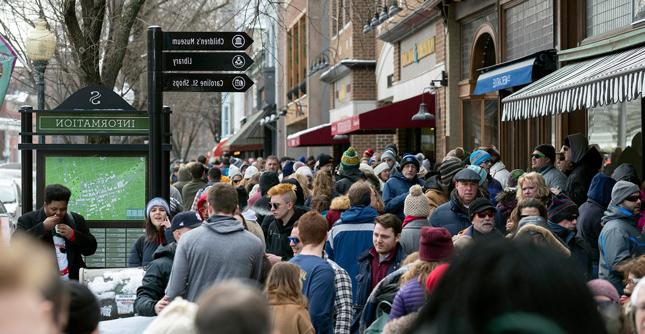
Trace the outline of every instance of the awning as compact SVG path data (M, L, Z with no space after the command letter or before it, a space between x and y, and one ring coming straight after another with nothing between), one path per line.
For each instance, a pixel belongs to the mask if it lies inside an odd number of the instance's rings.
M581 109L623 102L641 97L645 83L645 47L641 47L568 65L533 83L502 100L503 104L503 121L509 121L544 116Z
M263 135L262 131L263 127L259 126L259 121L265 115L265 111L260 111L248 117L246 123L228 139L227 143L223 145L222 150L230 152L241 151L255 151L263 149Z
M212 156L215 157L221 157L225 151L223 149L224 145L227 143L229 138L225 138L221 140L220 141L214 148L212 152Z
M361 114L344 118L331 124L331 136L347 134L376 133L384 133L389 131L392 132L396 129L405 128L412 128L435 127L435 120L423 121L412 121L411 117L417 113L422 99L422 94L414 97L387 105ZM427 105L428 110L431 114L435 113L435 103L434 94L427 93L423 95L423 100Z
M509 88L524 85L532 82L555 70L555 50L546 50L512 61L480 69L481 74L479 75L473 95L478 95Z
M334 140L331 131L331 123L327 123L321 125L297 132L288 136L287 139L289 147L321 146L330 146L336 144L344 144L349 142L348 137L340 140Z

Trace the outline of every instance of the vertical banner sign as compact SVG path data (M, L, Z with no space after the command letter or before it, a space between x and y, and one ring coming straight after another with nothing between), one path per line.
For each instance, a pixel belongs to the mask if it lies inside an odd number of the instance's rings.
M0 106L2 105L9 85L10 80L17 56L10 44L0 35L0 62L1 66L0 81Z

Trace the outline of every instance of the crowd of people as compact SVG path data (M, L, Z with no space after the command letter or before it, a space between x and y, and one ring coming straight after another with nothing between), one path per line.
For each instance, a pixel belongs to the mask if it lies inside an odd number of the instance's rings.
M391 143L382 152L345 150L339 162L325 154L310 158L269 157L249 159L229 157L209 163L204 157L174 167L169 201L155 197L146 204L145 233L132 246L127 265L146 269L133 309L140 316L157 316L148 329L148 333L169 333L171 329L191 333L578 333L645 334L645 240L640 212L644 195L636 167L628 163L604 167L601 153L580 134L568 135L558 153L552 144L537 145L530 155L531 170L507 170L497 147L484 146L468 152L456 147L437 163L419 154L402 153ZM97 246L80 215L66 213L69 191L62 185L48 185L43 209L22 216L17 229L54 245L61 278L77 279L83 256L93 253ZM3 276L27 275L26 270L46 270L0 260L0 296L16 294L11 283L40 292L41 300L51 300L44 283L12 283ZM74 322L53 318L59 329ZM2 265L22 268L6 275ZM3 296L0 300L0 327L3 319Z

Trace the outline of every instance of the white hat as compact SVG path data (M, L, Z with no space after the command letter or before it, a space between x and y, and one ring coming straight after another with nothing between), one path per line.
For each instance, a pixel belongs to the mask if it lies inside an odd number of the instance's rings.
M230 165L229 167L228 174L229 179L233 180L232 179L233 177L237 175L242 175L239 168L234 165Z
M196 333L194 323L198 308L197 304L184 300L180 297L177 297L161 311L161 312L149 325L144 332L144 334L188 333L189 334Z
M374 174L374 169L370 166L369 165L364 163L360 163L359 168L359 170L363 172L364 173L369 173Z
M311 170L308 166L302 166L298 168L295 173L300 175L309 176L313 177L313 174Z
M377 176L384 171L390 169L389 165L385 162L383 162L379 164L374 168L374 174Z
M249 179L253 177L255 175L259 173L258 168L252 165L247 168L244 175L244 179Z

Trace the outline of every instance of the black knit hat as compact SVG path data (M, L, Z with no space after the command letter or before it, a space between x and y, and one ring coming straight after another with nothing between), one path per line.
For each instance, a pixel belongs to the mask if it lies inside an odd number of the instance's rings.
M260 177L259 183L260 187L261 193L263 196L267 193L269 189L276 185L280 183L279 177L277 173L273 172L263 172Z
M548 144L543 144L536 146L534 150L540 152L550 159L551 163L554 163L556 160L556 156L555 149L552 145Z
M100 320L100 306L98 301L94 294L89 289L89 288L75 281L67 281L65 285L70 297L69 312L67 325L64 332L70 334L90 333L97 328Z
M548 219L553 223L557 224L566 219L570 220L573 218L577 218L578 214L578 207L574 202L567 198L555 198L552 203L549 207L548 212Z
M329 163L333 163L333 157L332 157L329 155L322 153L318 156L319 167L322 167L328 164Z
M474 215L480 212L492 209L492 210L496 210L495 208L488 199L484 198L476 198L469 206L469 217L472 222Z

